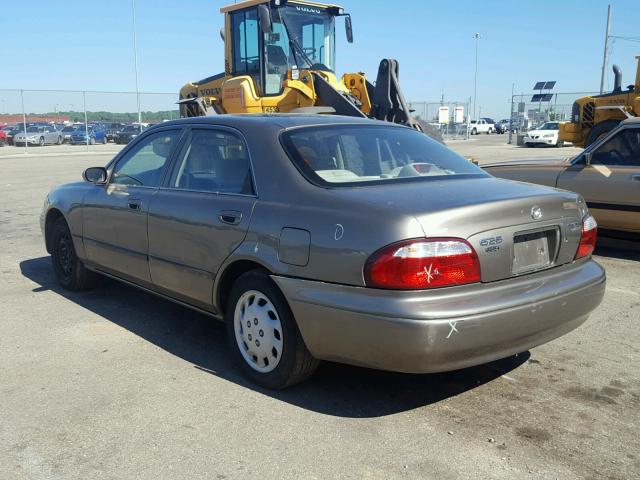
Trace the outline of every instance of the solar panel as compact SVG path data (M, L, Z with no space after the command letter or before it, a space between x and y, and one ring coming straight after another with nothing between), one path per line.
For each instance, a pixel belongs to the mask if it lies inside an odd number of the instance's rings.
M545 81L541 82L537 82L534 87L533 90L540 90L544 89L544 87L547 82L543 82Z
M552 100L553 96L553 94L543 94L542 97L541 101L546 102L550 102Z
M534 94L531 99L531 103L537 102L541 101L543 95L541 94Z
M544 89L549 90L553 89L556 83L556 81L550 81L546 82L543 88Z

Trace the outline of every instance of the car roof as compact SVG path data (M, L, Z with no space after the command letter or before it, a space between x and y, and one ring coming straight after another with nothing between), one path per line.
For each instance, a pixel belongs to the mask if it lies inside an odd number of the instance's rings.
M176 125L195 124L206 124L227 126L240 129L263 128L268 125L272 125L283 129L301 126L343 124L383 125L394 127L407 128L402 125L365 118L347 116L320 114L307 114L280 113L276 114L229 114L215 115L203 117L196 117L184 118L165 122L155 125L163 127Z

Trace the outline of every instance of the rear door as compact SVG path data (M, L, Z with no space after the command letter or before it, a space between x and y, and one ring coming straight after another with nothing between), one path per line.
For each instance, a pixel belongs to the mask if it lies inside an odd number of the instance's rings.
M194 127L190 132L175 161L171 172L163 186L154 197L149 208L148 234L149 238L149 261L151 278L156 287L169 294L207 309L212 308L214 279L223 261L243 240L247 231L256 197L248 150L244 141L235 130L218 127Z
M640 126L631 125L618 131L593 150L591 164L587 165L583 162L579 162L563 172L558 179L558 187L580 193L585 199L601 228L640 232Z
M86 194L83 204L83 239L88 259L101 269L142 284L150 283L148 261L147 218L150 202L157 190L166 171L168 161L178 142L182 130L178 128L168 128L155 132L140 139L120 156L113 167L109 182L105 185L97 185Z

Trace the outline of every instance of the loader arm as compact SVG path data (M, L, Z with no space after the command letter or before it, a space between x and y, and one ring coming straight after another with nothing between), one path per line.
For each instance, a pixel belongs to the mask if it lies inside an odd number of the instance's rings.
M412 116L399 84L399 66L397 61L393 59L383 59L380 63L375 86L367 82L367 89L370 93L372 106L370 115L375 119L406 125L423 132L422 127Z

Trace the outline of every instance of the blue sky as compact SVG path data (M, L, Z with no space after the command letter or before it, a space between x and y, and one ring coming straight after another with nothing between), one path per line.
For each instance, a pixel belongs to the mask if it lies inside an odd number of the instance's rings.
M479 46L478 102L484 115L503 117L509 110L508 100L513 82L517 92L529 93L536 80L558 80L556 90L564 92L593 91L599 89L607 2L613 5L612 34L623 36L639 36L640 14L636 0L563 0L511 1L475 0L434 1L343 0L342 4L353 16L355 44L346 44L342 22L337 27L337 69L339 74L349 71L364 71L374 80L380 58L399 59L401 83L408 99L414 101L438 101L443 93L446 99L468 99L473 93L474 31L482 34ZM3 0L0 21L1 88L45 89L134 90L131 20L131 2L127 0L104 2L32 0L25 2ZM186 81L199 79L223 71L223 45L218 33L224 22L218 8L228 2L213 0L136 0L140 90L157 92L177 92ZM625 85L633 83L636 66L634 56L640 53L640 44L616 40L612 45L610 62L622 66ZM35 111L42 105L49 105L45 110L61 109L78 108L82 100L78 95L44 94L31 94L27 101L27 109ZM135 111L135 97L95 95L87 101L93 105L109 103ZM0 92L0 109L15 110L19 102L14 95ZM173 102L173 96L144 100L147 105Z

